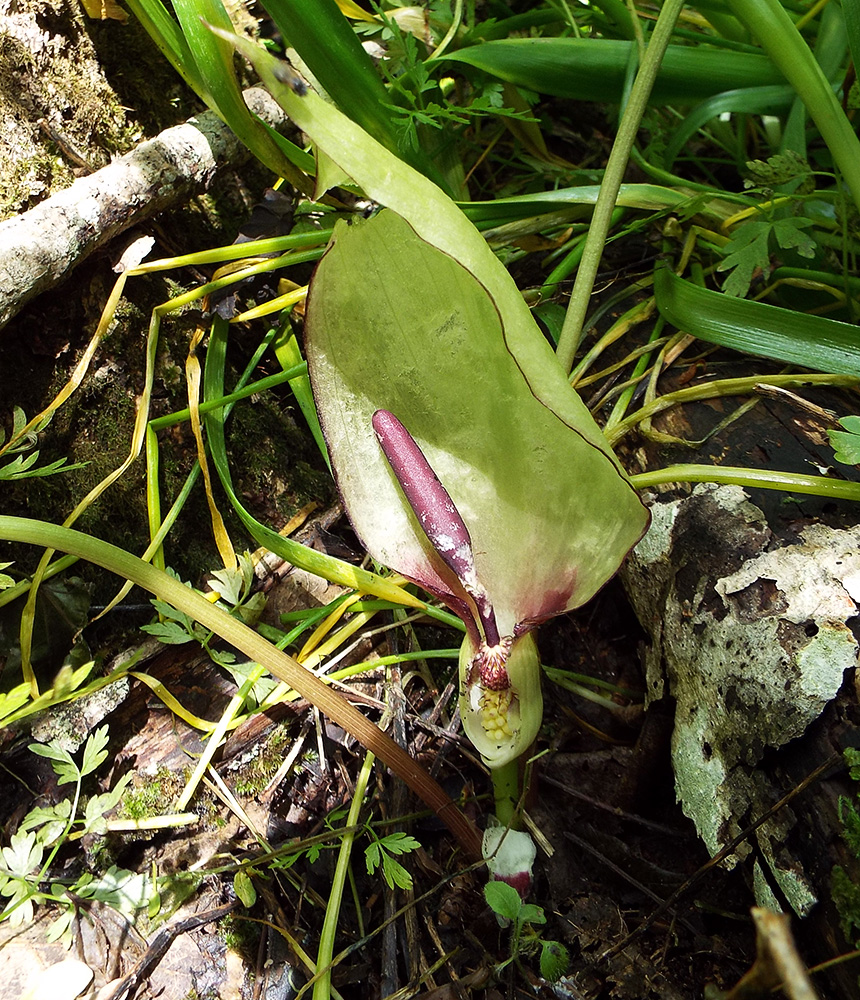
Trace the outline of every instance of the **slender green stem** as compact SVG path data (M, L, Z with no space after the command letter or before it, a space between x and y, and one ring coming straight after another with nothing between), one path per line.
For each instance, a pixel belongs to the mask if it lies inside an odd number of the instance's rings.
M328 903L321 933L316 965L318 978L314 979L313 1000L329 1000L331 993L331 966L334 949L334 943L341 903L347 877L354 838L359 816L371 774L374 757L372 753L367 753L357 779L350 808L346 822L347 829L342 837Z
M515 759L500 767L493 768L491 772L496 816L501 826L517 829L519 825L517 821L516 809L519 799L520 792L519 781L519 760Z
M565 371L570 371L581 336L588 305L609 230L618 194L643 114L663 57L679 14L684 5L683 0L665 0L657 20L644 58L633 85L606 168L561 334L557 351L558 358Z
M75 793L67 822L62 834L57 838L53 848L36 876L31 883L31 889L26 896L18 899L14 904L10 904L0 912L0 920L5 921L21 906L38 894L40 887L60 850L68 840L73 826L77 818L77 811L81 793L82 775L79 769L77 773Z
M306 373L307 367L304 361L283 371L261 379L227 395L211 400L200 403L199 410L201 414L217 409L222 408L255 394L262 392ZM190 410L187 408L150 420L149 425L154 432L190 420Z
M786 491L792 493L810 494L830 498L860 501L860 483L803 474L738 467L680 464L649 472L631 476L630 481L635 488L644 489L654 486L682 482L709 482Z
M139 275L178 268L189 265L199 267L205 264L219 263L266 255L271 253L282 254L287 251L313 247L320 247L327 243L332 234L333 229L322 229L317 231L299 233L236 244L143 263L125 273L129 276Z
M740 22L755 36L768 56L797 92L827 144L835 162L841 171L855 203L860 209L860 142L845 114L830 84L806 42L794 25L780 0L727 0L727 5Z

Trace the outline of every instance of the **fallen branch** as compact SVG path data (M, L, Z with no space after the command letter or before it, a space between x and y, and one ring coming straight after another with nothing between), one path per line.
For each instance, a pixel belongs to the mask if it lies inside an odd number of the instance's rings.
M0 330L29 301L66 278L74 267L96 249L121 232L208 187L218 169L243 162L250 154L216 114L206 111L184 123L168 129L93 174L86 176L27 212L0 223ZM273 127L282 128L288 119L266 91L254 87L245 92L245 99L252 111Z

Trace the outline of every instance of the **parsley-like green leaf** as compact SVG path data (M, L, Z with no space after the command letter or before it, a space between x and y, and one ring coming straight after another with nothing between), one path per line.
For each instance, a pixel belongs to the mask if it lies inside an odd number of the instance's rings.
M38 829L38 839L44 846L50 846L60 837L67 826L71 813L71 799L64 799L51 807L37 807L29 811L22 821L18 828L18 832L24 832Z
M386 882L391 889L398 888L406 890L412 889L413 885L413 879L409 872L387 852L382 851L382 872Z
M842 464L851 465L860 464L860 416L851 415L841 418L839 422L845 431L829 430L828 434L831 445L834 449L834 459Z
M80 774L84 776L93 772L101 765L108 756L106 748L109 738L108 725L100 727L88 737L84 746L83 759Z
M53 740L47 744L30 744L28 748L34 754L51 760L53 768L58 777L58 784L77 782L82 774L70 754Z
M753 277L757 269L769 275L771 268L771 235L781 249L795 249L802 257L811 258L815 252L815 241L803 231L813 225L811 220L799 217L788 217L774 220L762 219L750 219L738 226L726 248L728 254L718 266L718 271L732 271L723 284L723 293L741 298L747 294Z
M2 860L9 874L24 878L40 866L44 852L43 845L37 841L36 833L32 831L24 832L19 831L11 836L9 846L2 848ZM9 894L4 891L4 895ZM8 887L4 886L4 890Z
M413 837L402 832L393 832L380 839L379 843L384 851L397 855L409 853L421 847L421 843Z
M194 640L194 635L188 632L183 626L176 622L171 622L157 622L147 625L141 626L141 630L152 636L165 644L183 644Z

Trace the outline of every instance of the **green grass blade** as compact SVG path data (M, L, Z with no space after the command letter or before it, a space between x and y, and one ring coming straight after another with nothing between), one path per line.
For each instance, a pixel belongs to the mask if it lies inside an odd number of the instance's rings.
M305 173L295 165L297 161L311 167L312 161L296 147L287 155L291 143L281 137L274 139L275 132L254 116L246 106L235 72L232 47L205 27L204 20L227 30L232 30L232 23L220 0L175 0L173 5L179 22L178 28L164 8L153 0L138 0L137 14L143 13L142 22L162 50L204 101L222 117L239 139L270 169L309 195L313 186Z
M762 488L800 494L821 496L827 498L860 501L860 483L826 477L787 472L739 467L681 464L631 476L631 481L637 489L650 489L660 485L683 482L709 482L739 485L748 488Z
M565 38L521 38L489 42L444 55L442 59L475 67L501 79L538 92L565 98L605 103L621 99L633 42L620 40ZM768 85L785 85L785 78L767 56L726 50L669 45L650 96L651 105L690 105L727 90Z
M298 53L316 79L339 109L389 150L440 185L445 186L438 165L421 149L410 148L401 141L397 123L397 114L390 106L393 101L349 22L334 0L267 0L265 6L284 38Z
M806 42L796 28L779 0L725 0L733 13L752 33L801 98L830 151L850 190L855 203L860 209L860 143L837 98L826 76Z
M703 340L750 354L823 372L860 376L860 327L834 320L790 311L779 307L729 296L697 285L678 277L665 264L655 271L654 290L659 310L666 320L685 332Z
M188 43L175 19L169 13L160 0L128 0L128 6L163 54L191 88L206 103L211 105L211 98L200 74Z
M504 198L483 202L457 202L468 219L481 229L553 212L565 206L592 206L596 203L600 188L599 184L574 187ZM650 184L621 184L616 201L616 206L654 211L676 208L689 200L689 194L671 188Z
M234 489L228 463L223 419L219 413L209 411L204 418L207 439L213 464L228 498L251 536L256 542L293 564L333 582L403 605L424 608L425 604L386 578L359 568L282 536L257 520L244 508ZM217 319L213 324L206 360L204 375L204 400L216 399L224 396L223 387L227 338L227 324Z
M841 5L853 64L856 68L860 63L860 0L843 0Z
M311 389L306 367L304 372L290 379L290 386L323 458L331 471L331 467L327 449L320 425ZM287 318L273 343L273 349L282 368L286 371L290 370L301 364L303 360L297 339Z
M663 165L665 169L670 170L677 156L692 136L710 121L724 113L769 114L783 113L789 109L795 97L793 89L787 85L773 85L764 87L744 88L723 92L708 99L691 111L670 138L663 156Z
M316 0L311 5L304 0L266 0L265 6L286 43L295 48L316 79L339 108L391 151L397 152L397 133L392 120L392 112L385 106L389 101L388 92L348 21L333 0Z

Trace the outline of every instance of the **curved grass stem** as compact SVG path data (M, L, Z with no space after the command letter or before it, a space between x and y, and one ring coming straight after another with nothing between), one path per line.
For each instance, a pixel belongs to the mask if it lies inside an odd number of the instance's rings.
M634 475L629 478L636 489L645 489L653 486L684 482L710 482L778 490L793 493L816 495L829 498L860 501L860 483L795 473L737 467L688 464L679 464L651 472Z
M72 529L36 520L0 515L0 540L39 545L76 555L136 583L216 633L276 677L293 687L380 758L420 796L451 829L469 859L481 857L481 840L479 832L434 779L389 737L346 700L332 691L320 680L245 624L218 608L173 577L115 546Z
M644 405L636 412L607 429L606 436L611 446L615 447L621 439L641 422L677 405L706 399L737 395L749 395L755 393L759 386L776 386L782 388L793 388L808 385L825 385L833 387L852 389L860 389L860 378L853 375L797 374L770 376L755 376L743 378L724 379L705 383L665 394Z
M683 0L665 0L660 12L644 57L630 93L607 164L559 341L557 355L565 371L570 372L579 342L591 294L611 222L622 180L651 91L677 19L684 5Z

